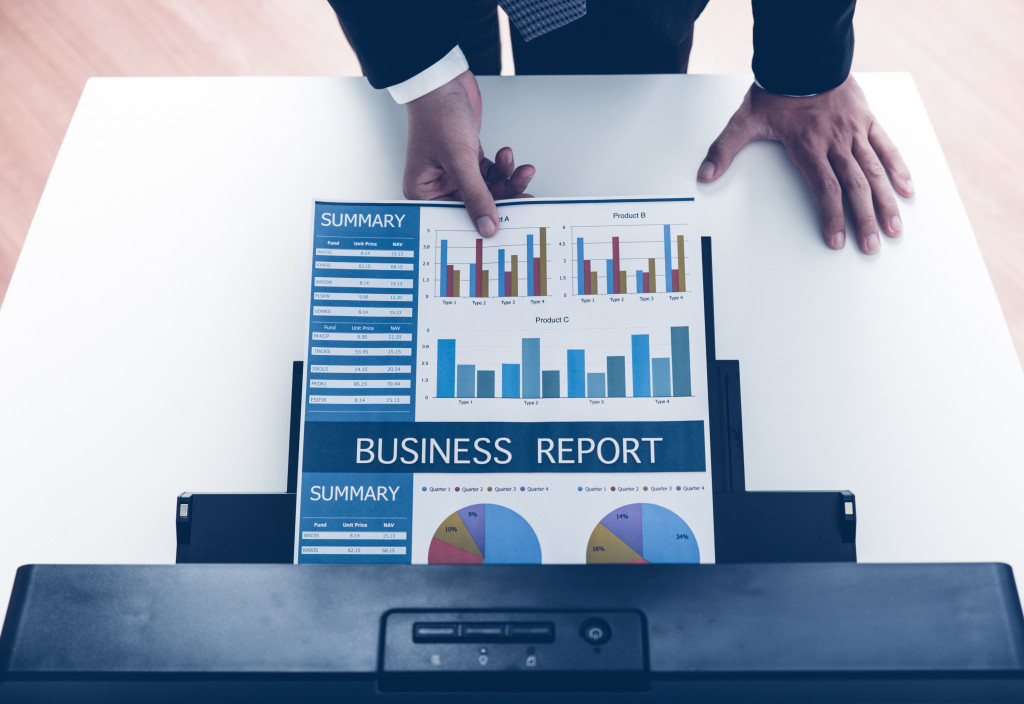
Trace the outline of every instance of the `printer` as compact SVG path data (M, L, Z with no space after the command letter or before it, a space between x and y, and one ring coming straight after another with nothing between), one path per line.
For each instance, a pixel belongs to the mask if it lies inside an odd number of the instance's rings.
M852 492L749 492L745 490L738 362L715 357L710 241L702 240L703 255L716 565L330 565L307 567L292 566L303 365L294 364L287 493L277 494L180 494L175 505L176 565L28 565L19 569L0 638L0 701L253 701L412 702L711 702L754 701L903 702L1024 701L1024 620L1012 571L1003 564L857 564L856 559L856 502Z

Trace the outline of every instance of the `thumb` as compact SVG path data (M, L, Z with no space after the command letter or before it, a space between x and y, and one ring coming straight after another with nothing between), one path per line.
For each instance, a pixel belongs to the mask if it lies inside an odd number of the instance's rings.
M727 170L738 153L748 144L759 137L755 121L751 119L749 114L742 106L731 118L725 128L712 144L698 171L697 177L700 182L713 182Z
M497 209L493 198L480 172L480 167L477 155L468 149L460 153L452 155L451 163L447 165L447 169L478 233L484 237L492 237L497 233L498 227Z

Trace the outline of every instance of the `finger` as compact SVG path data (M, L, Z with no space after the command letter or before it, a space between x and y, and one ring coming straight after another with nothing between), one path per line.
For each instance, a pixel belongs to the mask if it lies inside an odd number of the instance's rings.
M915 192L910 173L898 150L881 126L877 122L872 124L868 134L869 142L888 172L897 191L904 197L912 197Z
M876 153L867 143L859 139L854 141L853 150L853 155L868 181L876 213L883 232L892 237L897 237L902 233L903 227L896 198L885 170Z
M496 183L509 179L515 171L514 157L511 147L504 147L496 153L493 165L490 169L490 174L484 178L490 183Z
M826 244L833 249L842 249L845 244L845 221L842 202L842 188L831 165L828 161L824 150L816 150L802 145L791 148L787 145L787 149L790 157L800 170L813 192L821 214L822 228Z
M511 177L497 184L491 185L491 192L495 199L506 199L519 197L524 192L535 173L535 168L531 165L523 165L516 168Z
M880 245L870 184L859 164L850 151L843 149L830 153L829 158L835 172L838 177L850 208L860 249L866 254L873 254L878 252Z
M731 118L722 132L711 145L698 171L697 177L700 182L712 182L721 176L729 167L737 154L748 144L761 136L762 131L747 111L745 107L741 107Z
M481 163L476 153L468 150L463 150L452 153L444 166L454 183L459 196L464 203L472 221L480 235L491 238L498 230L497 210L494 201L480 170Z

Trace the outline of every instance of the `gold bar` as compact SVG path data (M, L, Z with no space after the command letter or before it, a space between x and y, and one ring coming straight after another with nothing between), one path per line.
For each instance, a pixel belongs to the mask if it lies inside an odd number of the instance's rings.
M684 250L684 237L681 235L677 235L677 247L678 267L679 289L680 292L686 292Z
M656 283L656 262L655 258L648 258L648 292L653 293L657 292Z
M453 297L460 297L460 270L456 269L453 271L452 292Z
M596 294L598 289L598 276L597 272L592 270L590 275L591 277L591 285L590 289L592 294Z
M510 275L511 291L507 293L513 297L518 296L518 283L519 279L518 270L518 255L513 254L511 257L511 266L510 270L511 276Z
M547 228L541 226L539 239L540 243L540 295L544 296L548 294L547 282L547 242L546 240Z
M620 287L619 289L620 293L626 293L627 289L627 272L623 270L618 272Z
M489 273L487 269L482 269L481 295L485 298L489 296Z

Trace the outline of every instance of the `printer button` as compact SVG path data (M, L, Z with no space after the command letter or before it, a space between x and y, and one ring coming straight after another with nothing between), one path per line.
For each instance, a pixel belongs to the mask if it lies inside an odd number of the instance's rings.
M453 623L414 623L413 628L413 637L414 641L455 641L458 637L458 625Z
M514 623L510 624L509 636L517 640L533 642L549 642L554 640L554 624L549 622L534 622L530 623Z
M501 623L462 623L461 634L463 639L496 638L504 638L506 635L506 625Z

